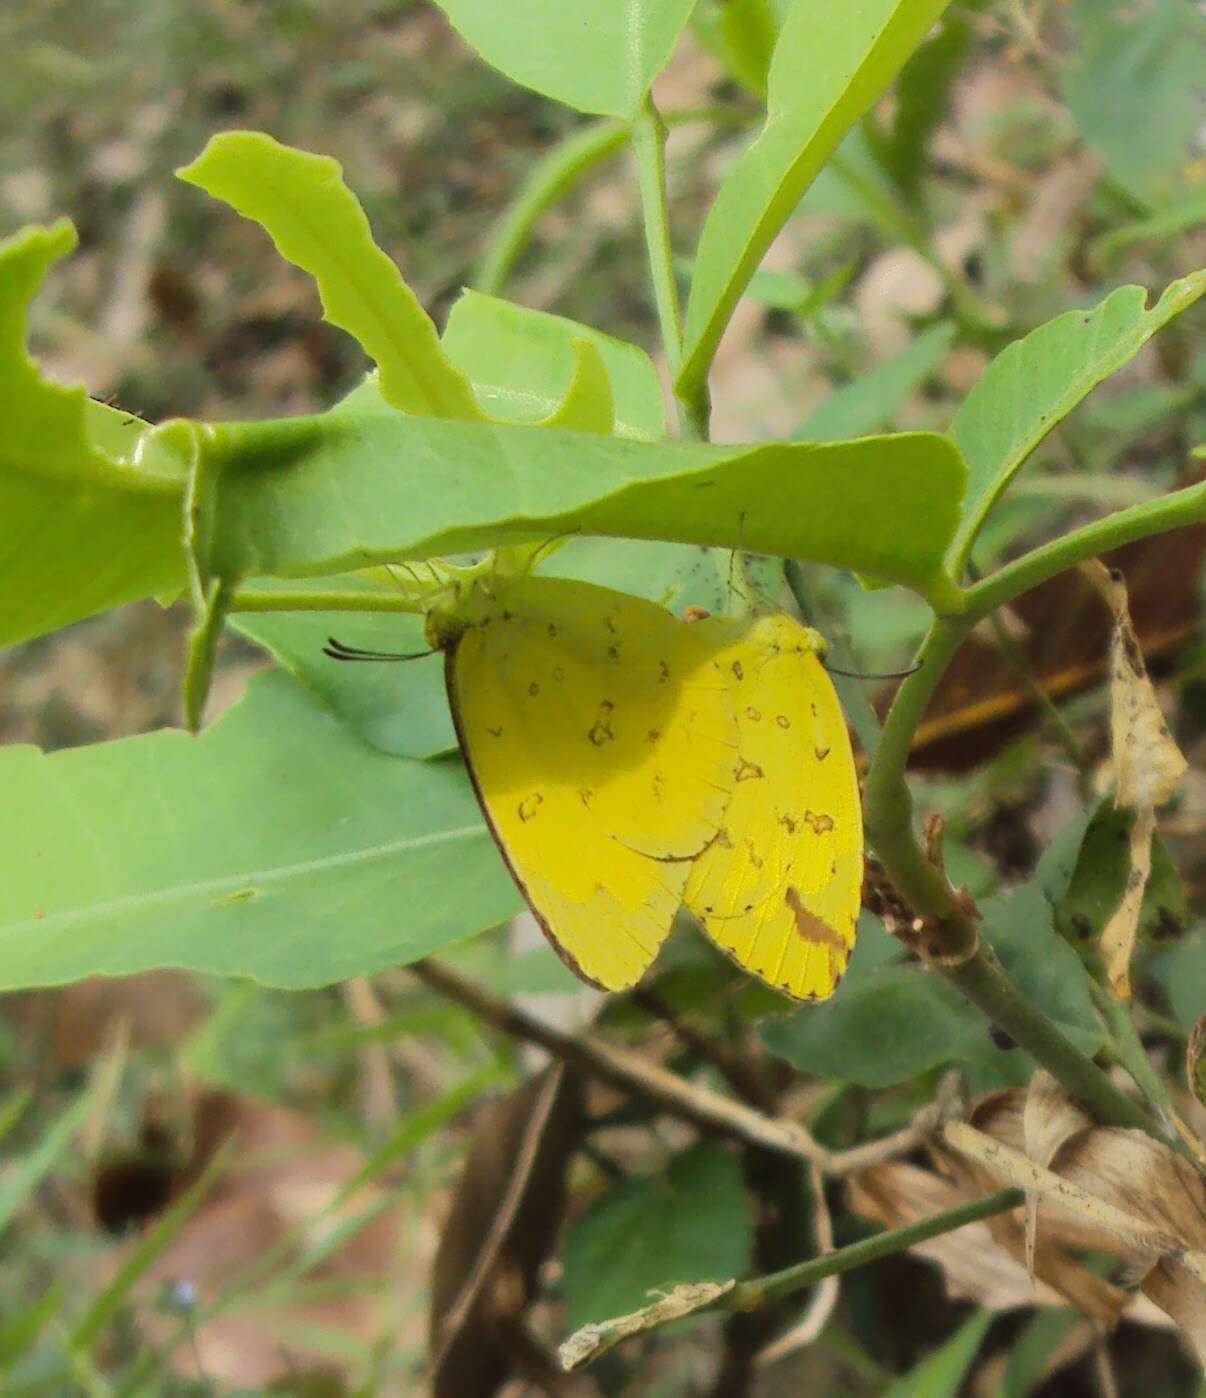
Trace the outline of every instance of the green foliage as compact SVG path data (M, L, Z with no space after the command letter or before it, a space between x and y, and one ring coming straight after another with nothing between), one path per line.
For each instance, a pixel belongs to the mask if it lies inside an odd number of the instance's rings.
M947 323L926 330L904 349L832 393L808 415L796 430L795 437L807 441L829 441L871 434L893 420L902 403L933 371L952 343L955 328Z
M1087 143L1102 155L1110 171L1133 195L1151 205L1169 202L1186 182L1195 159L1201 158L1200 141L1202 74L1206 67L1206 18L1196 7L1173 0L1152 0L1142 5L1102 8L1092 0L1075 0L1070 9L1077 37L1062 75L1064 98Z
M603 365L614 417L614 435L652 441L665 437L663 393L657 372L648 355L638 347L562 317L540 312L468 289L452 306L442 340L445 353L467 376L487 413L496 420L518 423L548 421L561 407L577 369L574 346L586 342L596 351Z
M640 1308L652 1299L648 1293L683 1282L722 1281L741 1275L750 1265L753 1219L739 1164L731 1154L715 1144L702 1143L671 1158L664 1174L627 1179L602 1193L572 1226L565 1241L563 1286L570 1329Z
M981 1310L968 1317L954 1336L908 1374L889 1386L883 1398L954 1398L960 1390L993 1319L992 1311Z
M677 389L686 396L698 391L732 310L776 233L842 137L892 79L948 0L876 0L857 9L797 3L789 10L779 34L767 81L767 118L762 132L729 171L717 194L700 238L686 311L683 366ZM810 81L800 82L800 73L807 72Z
M184 581L184 558L180 538L180 504L184 475L154 450L142 453L141 423L87 399L82 388L67 389L46 381L25 351L25 313L49 266L72 249L76 236L64 220L49 229L30 228L0 244L0 410L5 425L0 443L0 514L5 530L3 585L0 589L0 643L9 643L52 630L97 611L137 598L180 589ZM138 450L137 466L129 459Z
M1156 331L1206 292L1206 272L1197 272L1171 285L1150 310L1145 309L1146 293L1139 287L1121 287L1089 312L1069 311L1008 346L991 364L957 411L950 429L969 467L969 490L962 523L951 556L952 571L958 574L989 511L1036 446L1099 382L1128 363Z
M1050 842L1034 875L1011 887L973 843L1001 773L921 789L949 818L944 874L973 886L960 902L918 844L904 769L914 732L960 639L988 611L1103 547L1206 519L1206 490L1164 495L1200 415L1206 371L1188 336L1173 342L1168 376L1075 416L1078 405L1206 290L1178 253L1159 277L1181 275L1151 304L1141 285L1084 292L1087 271L1011 299L1001 291L1007 257L990 245L982 275L966 275L930 237L953 213L933 191L934 139L978 36L975 5L879 0L851 8L800 0L596 0L572 10L543 0L507 12L477 0L439 0L449 19L500 73L601 121L575 129L537 161L485 253L477 288L454 299L441 337L422 304L439 296L379 250L338 162L248 131L217 134L180 176L264 227L283 257L313 277L328 321L351 335L374 367L333 409L275 420L145 422L47 378L28 355L30 306L52 265L74 247L70 226L31 227L0 246L0 641L24 640L128 601L189 592L197 615L186 685L190 715L200 711L227 620L277 661L230 711L197 738L173 730L48 755L21 745L0 752L0 786L14 815L0 848L0 989L15 989L173 965L241 979L182 1055L202 1079L284 1095L296 1062L430 1036L465 1075L398 1119L360 1172L374 1180L511 1069L505 1052L470 1033L468 1015L406 999L392 1015L313 1030L255 986L316 987L415 961L508 920L522 905L487 833L455 747L437 654L396 665L337 665L321 654L328 637L376 651L421 652L432 561L512 544L548 545L540 566L684 607L779 602L785 558L794 591L833 640L897 666L921 638L921 656L882 724L863 702L868 829L891 882L931 930L969 920L1004 991L961 995L950 963L919 970L866 913L851 971L833 999L761 1023L756 1055L737 1020L783 1006L678 942L660 965L684 1075L733 1082L774 1116L786 1065L831 1087L810 1100L810 1125L842 1142L903 1123L940 1068L957 1064L975 1089L1024 1082L1035 1061L1061 1076L1106 1120L1137 1124L1092 1059L1127 1064L1126 1009L1103 1012L1090 971L1055 929L1099 928L1122 891L1126 818L1104 806L1071 819ZM1202 219L1189 142L1200 16L1169 0L1107 16L1078 0L1069 9L1081 39L1059 76L1074 121L1109 171L1092 198L1091 265L1173 238ZM707 1140L609 1186L567 1231L563 1288L570 1326L629 1310L674 1281L729 1279L761 1266L771 1218L796 1237L801 1198L769 1189L765 1147ZM544 213L620 155L635 155L662 346L654 354L599 327L499 298ZM784 317L838 386L802 419L791 441L708 442L707 387L720 339L745 294ZM23 1366L28 1392L111 1391L89 1365L135 1302L135 1288L201 1196L196 1184L81 1304L54 1285L0 1327L0 1369ZM661 120L648 95L688 22L745 92L664 119L752 132L681 249L687 308L680 333L672 247L689 235L665 196ZM69 1150L98 1096L92 1090L33 1128L24 1092L0 1104L6 1160L0 1220L9 1224ZM851 279L901 244L938 280L939 296L888 349L865 342L846 296ZM1173 948L1141 954L1135 982L1188 1028L1206 1000L1200 927ZM861 1357L892 1396L957 1393L989 1328L980 1311L896 1383ZM549 950L513 959L484 938L451 958L496 994L564 987L567 974ZM840 210L842 231L794 270L758 266L796 211ZM1037 1316L1008 1361L1001 1392L1027 1393L1068 1327L1063 1314ZM285 1233L288 1283L355 1229L347 1188L320 1214L326 1231ZM1158 843L1144 922L1187 920L1177 871ZM1128 444L1175 420L1180 436L1152 471L1112 474ZM1034 496L1001 506L1012 480L1056 428L1066 476L1027 476ZM954 352L988 361L945 432L944 368ZM160 1361L146 1348L114 1392L151 1392ZM611 1007L611 1026L640 1033L652 1010L636 998ZM667 425L659 362L671 365L682 431ZM1116 512L1058 535L1067 504ZM254 1266L212 1304L215 1314L258 1284ZM1150 1066L1139 1084L1161 1121L1166 1107ZM999 1048L987 1021L1012 1024L1019 1047ZM973 548L978 566L1008 565L964 588ZM728 549L769 556L753 567L733 563ZM873 592L839 570L898 587ZM1128 222L1101 227L1121 202Z
M1079 849L1071 879L1055 907L1055 927L1074 945L1082 947L1098 937L1123 897L1131 867L1130 840L1136 814L1115 806L1112 799L1106 798L1094 812ZM1162 839L1157 834L1152 841L1152 867L1144 892L1139 925L1140 934L1155 940L1167 939L1185 928L1190 917L1183 883Z
M820 1079L842 1081L874 1089L902 1084L942 1064L974 1064L1007 1081L1010 1075L1004 1055L994 1047L981 1018L949 984L912 966L885 966L840 987L829 1000L795 1010L791 1015L763 1022L759 1034L768 1048L798 1071Z
M533 0L501 21L496 7L487 0L437 0L451 21L483 58L521 85L542 93L583 112L630 117L636 112L656 75L663 68L696 0L631 0L621 7L608 0L588 0L568 11L559 0Z
M435 328L389 258L374 244L367 220L357 200L343 184L341 166L332 159L284 147L262 132L232 132L213 137L196 161L176 173L182 179L231 204L240 213L264 225L282 256L315 277L327 320L354 336L377 366L382 397L392 406L404 412L474 419L482 416L466 382L441 352Z
M28 747L9 747L0 756L5 788L21 792L21 820L3 846L3 987L56 983L96 973L122 974L171 963L286 986L317 985L409 960L504 920L518 911L520 897L499 861L460 764L392 759L362 743L283 672L259 677L242 704L197 739L175 730L45 756ZM406 889L404 906L389 890Z

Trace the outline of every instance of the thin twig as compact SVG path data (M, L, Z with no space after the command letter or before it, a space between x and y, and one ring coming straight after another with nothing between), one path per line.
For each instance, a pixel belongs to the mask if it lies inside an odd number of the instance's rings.
M764 1147L810 1164L815 1163L829 1177L844 1177L905 1153L927 1138L952 1109L942 1095L920 1111L908 1126L886 1138L842 1151L832 1151L818 1143L800 1123L770 1116L701 1085L688 1082L658 1064L592 1036L569 1035L494 995L442 964L425 957L407 968L428 986L467 1007L484 1020L516 1038L539 1044L553 1055L707 1131L718 1131L751 1145Z
M632 1001L652 1016L661 1020L688 1049L715 1068L739 1097L748 1104L764 1112L772 1111L774 1107L772 1097L756 1073L746 1061L729 1051L726 1045L684 1020L664 998L655 991L638 986L629 992Z

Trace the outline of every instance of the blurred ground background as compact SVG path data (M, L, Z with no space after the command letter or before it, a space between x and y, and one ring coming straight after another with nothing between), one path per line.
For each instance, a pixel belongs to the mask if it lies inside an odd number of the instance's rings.
M79 229L80 250L56 269L36 308L32 346L49 373L144 417L252 418L320 411L352 387L365 367L356 345L322 322L310 282L276 256L262 231L169 176L218 130L249 126L339 159L376 232L438 322L474 273L496 222L533 161L581 123L577 115L514 87L471 55L434 7L423 3L101 0L91 5L14 0L0 12L0 232L67 214ZM1201 219L1162 236L1126 233L1206 187L1206 113L1172 15L1148 68L1127 68L1097 31L1068 28L1085 7L1015 2L968 8L969 43L926 160L926 222L910 224L862 184L855 154L845 179L825 177L767 258L768 271L739 309L712 377L719 439L790 435L829 394L888 361L929 329L954 326L949 346L878 427L943 426L992 353L1014 336L1127 280L1156 289L1206 261ZM234 1117L274 1164L227 1179L206 1218L117 1314L77 1391L103 1394L145 1348L178 1334L195 1278L235 1272L292 1226L296 1248L322 1250L304 1224L407 1112L438 1102L469 1072L504 1074L512 1051L480 1042L467 1015L437 1009L404 975L294 997L169 974L8 998L0 1008L0 1084L37 1094L14 1139L34 1143L88 1074L108 1075L112 1091L5 1241L0 1324L57 1282L98 1292L124 1254L114 1237L199 1169ZM316 1275L287 1277L267 1300L174 1350L141 1391L412 1392L422 1361L426 1275L459 1139L454 1130L389 1163L359 1250L318 1258ZM0 739L56 748L179 722L178 680L186 616L146 603L0 655ZM1051 448L1050 469L1114 480L1086 503L1095 510L1172 484L1206 430L1200 315L1167 329ZM653 347L657 332L645 286L633 179L621 161L548 213L504 294ZM679 127L671 140L671 191L680 247L688 247L734 139L709 127ZM662 108L753 105L698 43L688 41L657 88ZM236 639L227 644L219 702L235 697L258 652ZM900 1284L932 1302L938 1334L948 1318L928 1269L901 1262ZM907 1363L930 1327L914 1323L877 1362ZM1168 1353L1137 1346L1132 1385ZM839 1365L813 1382L855 1382ZM663 1392L698 1391L684 1372ZM1096 1392L1081 1378L1051 1393ZM884 1373L867 1360L861 1392Z

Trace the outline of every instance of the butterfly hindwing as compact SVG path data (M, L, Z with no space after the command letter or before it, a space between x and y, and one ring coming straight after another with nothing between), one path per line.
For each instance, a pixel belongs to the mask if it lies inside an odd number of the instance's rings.
M745 967L796 998L816 998L831 994L847 963L861 899L862 837L858 783L848 733L831 681L819 662L819 638L788 616L777 614L742 623L719 619L697 623L713 642L717 664L731 682L739 745L731 798L715 842L694 862L684 899L710 937Z

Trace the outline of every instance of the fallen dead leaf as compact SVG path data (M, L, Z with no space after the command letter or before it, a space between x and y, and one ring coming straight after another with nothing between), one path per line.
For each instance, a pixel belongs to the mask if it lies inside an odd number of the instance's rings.
M1018 1088L992 1094L973 1110L970 1122L946 1122L940 1129L940 1156L959 1175L961 1166L982 1189L1011 1183L1032 1192L1042 1204L1041 1224L1034 1248L1035 1274L1051 1281L1050 1259L1074 1250L1108 1251L1118 1255L1138 1278L1140 1292L1169 1316L1206 1367L1206 1178L1194 1164L1144 1132L1112 1127L1074 1126L1073 1115L1053 1103L1058 1090L1048 1085L1041 1090L1047 1120L1032 1134L1046 1143L1047 1167L1027 1155L1025 1094ZM1074 1303L1087 1308L1061 1283L1052 1282Z
M535 1377L554 1365L527 1330L526 1313L536 1288L537 1274L558 1233L563 1211L565 1170L578 1143L582 1112L581 1077L560 1065L532 1078L506 1096L487 1104L478 1115L466 1164L450 1208L433 1267L430 1338L433 1360L431 1386L434 1398L490 1398L513 1372Z

